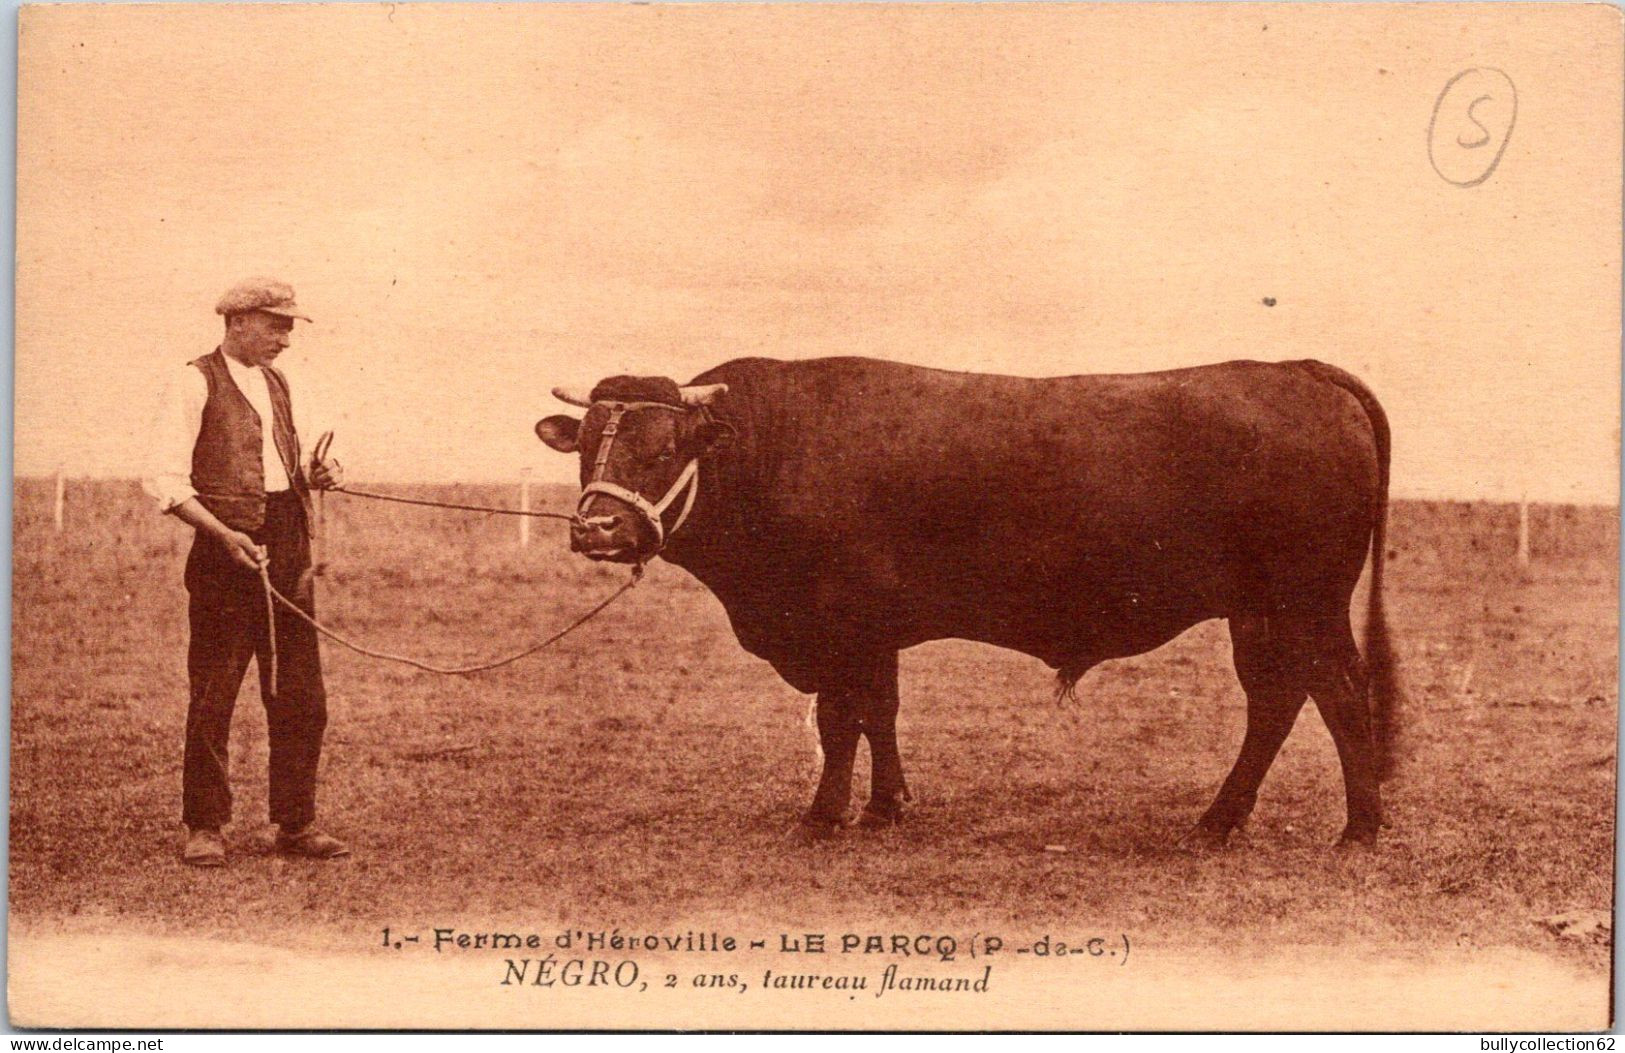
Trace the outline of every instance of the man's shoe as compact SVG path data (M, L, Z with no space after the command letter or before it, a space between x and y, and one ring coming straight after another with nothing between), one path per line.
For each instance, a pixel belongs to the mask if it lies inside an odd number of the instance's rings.
M349 855L350 849L339 839L310 827L291 832L280 831L276 839L276 850L281 854L312 859L332 859Z
M210 868L222 867L225 863L225 846L220 830L213 828L197 828L189 831L183 852L183 862L192 866Z

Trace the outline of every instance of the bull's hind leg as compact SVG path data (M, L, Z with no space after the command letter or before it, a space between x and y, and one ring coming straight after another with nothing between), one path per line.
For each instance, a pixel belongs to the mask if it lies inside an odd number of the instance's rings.
M1374 844L1382 822L1378 769L1371 730L1367 673L1345 612L1315 621L1311 635L1315 646L1314 660L1308 664L1309 690L1335 743L1344 777L1347 802L1347 824L1340 839L1343 844Z
M1262 781L1292 727L1308 694L1280 637L1264 616L1233 616L1230 621L1235 669L1247 696L1247 727L1238 758L1214 801L1187 839L1187 843L1210 847L1222 845L1232 830L1251 814Z
M899 706L898 673L898 655L894 651L874 665L869 687L863 699L862 732L869 742L872 767L871 792L861 820L863 826L880 826L894 824L901 818L903 802L910 799L903 773L896 732L896 718Z

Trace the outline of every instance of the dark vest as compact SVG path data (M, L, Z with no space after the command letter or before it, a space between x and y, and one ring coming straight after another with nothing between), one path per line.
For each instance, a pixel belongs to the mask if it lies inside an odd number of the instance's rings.
M253 532L264 524L266 500L262 447L262 420L231 377L221 348L214 351L191 362L205 377L209 391L192 457L191 482L201 504L231 529ZM307 524L310 520L309 490L300 467L300 450L292 416L290 394L286 380L275 368L263 367L273 411L273 441L293 487L305 507Z

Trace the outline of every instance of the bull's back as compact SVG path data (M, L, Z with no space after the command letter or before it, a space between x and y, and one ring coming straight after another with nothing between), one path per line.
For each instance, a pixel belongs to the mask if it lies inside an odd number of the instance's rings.
M746 411L760 435L752 456L763 462L755 497L775 516L844 529L852 525L848 512L886 516L884 524L914 532L935 515L963 521L968 510L983 524L1023 522L1037 510L1112 518L1241 507L1313 496L1309 490L1364 474L1374 489L1376 456L1368 420L1355 397L1316 374L1323 364L1238 362L1162 372L1030 378L951 372L860 358L793 361L743 360L704 374L702 381L733 378L724 413Z

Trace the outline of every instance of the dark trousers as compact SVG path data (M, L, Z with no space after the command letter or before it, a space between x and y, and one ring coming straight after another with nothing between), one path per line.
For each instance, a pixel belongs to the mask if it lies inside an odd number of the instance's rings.
M257 573L235 564L217 539L198 533L186 564L185 581L190 597L188 667L190 687L183 770L183 821L189 828L218 827L230 821L232 804L228 773L228 740L234 704L251 657L258 661L261 697L266 707L269 743L269 809L271 821L292 831L314 819L316 776L326 719L326 698L315 631L278 604L275 615L277 683L270 684L270 654L264 591ZM265 525L250 535L269 550L269 578L276 589L314 617L314 603L307 524L298 494L288 490L269 496Z

